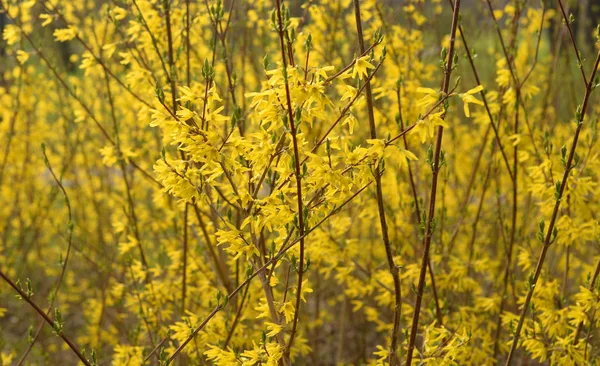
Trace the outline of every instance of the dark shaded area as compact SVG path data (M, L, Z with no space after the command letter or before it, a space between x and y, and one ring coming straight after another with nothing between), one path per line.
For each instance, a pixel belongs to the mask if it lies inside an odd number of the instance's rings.
M591 50L594 46L596 39L595 35L598 24L600 24L600 1L596 0L585 0L568 2L563 0L563 4L568 16L573 15L573 20L572 27L576 41L582 50ZM558 0L550 0L548 5L557 11L559 16L555 17L550 26L551 35L555 33L563 23L561 11ZM562 42L570 42L569 37L565 37Z

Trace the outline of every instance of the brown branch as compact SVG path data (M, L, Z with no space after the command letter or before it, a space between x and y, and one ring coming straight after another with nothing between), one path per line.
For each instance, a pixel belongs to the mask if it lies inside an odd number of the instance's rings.
M537 282L541 274L542 267L549 248L553 241L553 233L563 195L569 175L573 167L574 156L590 97L593 90L593 85L598 66L600 62L600 52L598 52L594 66L589 79L590 83L586 83L585 92L581 109L578 115L577 126L570 149L565 169L557 195L556 200L551 218L540 255L533 276L530 280L529 285L529 289L526 296L525 302L523 303L519 321L514 333L511 348L506 363L507 366L512 364L512 360L518 345L521 331L526 317Z
M392 365L399 365L399 360L396 354L398 343L398 335L399 331L401 299L399 271L394 261L394 256L388 232L388 228L385 215L385 211L382 184L379 164L376 164L374 171L379 218L381 230L381 236L385 249L389 270L394 282L394 310L393 325L390 343L390 348L388 362ZM370 135L370 139L376 139L377 137L374 113L373 99L370 81L366 81L366 96ZM354 12L356 23L356 30L361 53L365 53L365 47L362 26L360 7L360 0L354 0Z
M443 126L438 126L434 157L434 161L432 165L432 182L428 215L424 240L424 245L423 256L417 289L417 294L415 303L410 335L407 352L406 365L411 365L414 350L416 341L416 335L418 328L418 324L425 283L425 278L427 270L427 264L429 260L429 252L431 244L432 232L432 224L435 213L435 207L437 191L437 184L440 167L440 161L441 147L443 135ZM445 75L443 85L443 91L446 95L448 92L453 65L455 40L458 26L458 19L460 4L460 0L456 0L454 6L450 40L450 45L446 62ZM445 117L445 113L441 117Z
M300 237L300 249L298 266L297 270L298 274L296 293L296 299L294 316L289 340L284 353L284 357L288 358L295 337L299 316L302 293L302 285L304 269L304 259L305 251L304 234L305 230L304 213L304 208L302 194L302 175L300 165L300 156L298 147L296 122L301 122L295 120L291 102L291 96L287 74L287 65L285 47L284 33L287 34L287 29L284 29L281 11L282 5L281 0L275 0L280 45L286 97L287 111L293 146L295 178L296 183L298 229ZM294 62L291 58L289 62ZM284 363L288 361L284 360Z
M193 331L174 352L169 358L167 362L171 363L186 346L204 327L218 312L224 308L226 304L230 303L233 298L253 279L265 270L269 266L273 266L282 258L284 254L318 228L325 222L340 211L344 207L356 197L369 187L374 181L370 181L337 207L332 210L322 219L312 227L306 230L303 236L300 237L288 244L287 244L291 238L291 234L287 237L278 253L269 260L263 265L257 269L243 282L237 287L226 297L227 301L224 303L218 304L209 314Z
M18 293L20 297L28 303L50 326L54 327L55 323L33 300L29 297L0 269L0 277L14 289ZM58 335L69 347L86 366L91 366L90 362L83 356L73 342L65 335L63 331L59 331Z
M69 259L73 241L73 230L72 211L70 201L67 193L62 182L61 178L57 177L47 157L44 145L42 145L42 151L47 167L56 183L62 192L65 199L65 203L68 212L67 247L64 260L63 260L60 273L56 283L54 291L51 297L51 301L45 313L49 316L53 308L66 271L67 265ZM32 339L24 353L17 364L22 365L31 350L38 339L45 323L43 321L38 327Z

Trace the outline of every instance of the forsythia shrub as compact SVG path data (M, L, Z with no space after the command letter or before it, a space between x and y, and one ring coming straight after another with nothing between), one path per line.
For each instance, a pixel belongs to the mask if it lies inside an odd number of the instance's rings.
M0 365L140 365L144 364L219 365L487 365L502 364L600 365L600 229L598 211L600 207L597 70L600 59L584 5L564 0L462 0L287 0L0 0L0 72Z

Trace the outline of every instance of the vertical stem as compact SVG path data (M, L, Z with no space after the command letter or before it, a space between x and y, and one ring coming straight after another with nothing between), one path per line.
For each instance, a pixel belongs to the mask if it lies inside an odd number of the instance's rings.
M0 277L14 289L21 297L24 300L40 315L41 315L48 324L53 327L55 322L34 302L0 269ZM69 347L86 366L91 366L90 362L80 353L78 349L72 341L61 331L58 335Z
M588 288L591 292L594 288L596 284L596 282L600 274L600 260L599 260L596 266L595 271L588 287ZM574 336L573 343L575 345L578 343L578 339L582 330L583 326L583 321L579 323Z
M383 197L381 178L381 171L379 165L377 165L374 172L376 185L376 193L378 208L381 230L382 240L385 247L389 270L394 282L394 294L395 302L393 324L388 362L392 365L398 365L399 361L396 355L400 319L399 314L401 305L400 302L400 286L399 271L394 262L393 254L388 232ZM366 80L366 93L370 134L371 139L376 139L377 137L374 115L373 99L370 81ZM356 22L358 40L361 54L365 53L365 47L362 29L362 25L359 0L354 0L354 10Z
M186 34L186 76L187 86L190 86L191 81L190 64L190 11L189 7L190 3L190 0L186 0L186 16L185 20Z
M165 16L167 34L168 52L168 60L171 89L172 108L175 114L178 108L177 97L175 63L173 47L173 41L171 25L170 8L170 0L163 0L163 5ZM187 260L188 252L188 205L186 203L183 218L183 237L182 290L182 313L185 313L186 283ZM186 78L188 87L190 83L190 25L189 0L186 0L186 16L185 20L186 34ZM180 150L180 156L184 159L185 153Z
M420 226L422 212L419 203L419 197L417 192L416 185L410 162L407 161L408 175L414 202L415 202L415 208L416 224L418 228ZM436 319L440 327L443 323L443 318L440 307L435 278L434 269L430 258L428 261L428 265L434 300L436 311ZM397 95L399 115L401 130L404 130L405 126L402 116L401 99L401 87L399 87L397 91ZM410 150L405 133L405 135L402 136L405 150Z
M552 243L553 231L558 215L560 205L570 172L572 171L574 157L579 137L583 124L583 119L586 113L587 107L598 66L600 62L600 52L598 52L594 66L589 79L591 81L586 84L583 102L577 121L577 126L570 149L567 162L560 186L557 195L555 204L542 249L535 270L533 277L530 281L528 290L525 301L522 307L519 321L514 333L511 348L506 363L507 366L512 364L512 360L518 345L520 335L531 301L537 282L541 274L542 267L549 248Z
M62 263L61 270L54 289L50 303L45 314L50 315L56 301L59 290L63 281L69 259L73 241L73 231L74 225L72 219L72 210L69 198L62 182L62 174L60 174L60 178L56 175L46 155L45 149L43 151L44 159L47 163L47 167L62 193L63 193L68 213L67 249ZM38 327L32 339L29 343L24 353L18 361L18 365L22 365L31 350L38 339L45 323L43 320Z
M286 49L284 39L284 31L281 10L281 0L276 0L278 28L282 61L284 79L286 96L287 111L293 145L294 164L296 183L297 205L297 209L300 243L300 250L298 268L298 276L296 294L295 309L292 327L289 340L284 353L287 359L289 355L295 337L299 315L304 267L304 254L305 250L304 235L305 228L304 217L304 207L302 197L302 177L300 167L300 161L297 137L297 130L292 109L291 98L287 73Z
M175 64L173 46L172 32L171 28L170 9L170 0L163 0L163 5L165 14L166 28L167 32L168 54L169 73L170 77L171 87L171 95L174 114L176 111L176 104L177 94L176 83Z
M440 166L440 157L443 134L443 126L438 126L432 170L432 182L429 209L425 234L424 239L424 247L416 298L406 360L406 365L411 365L415 344L421 305L424 291L426 273L431 243L432 231L432 224L435 213L435 207L437 191L437 184ZM444 94L448 94L454 56L454 49L460 4L460 0L456 0L454 5L450 39L450 44L442 89ZM445 113L441 117L445 117Z
M182 273L183 271L182 280L182 314L185 314L186 287L187 266L188 244L188 215L189 205L186 203L184 211L184 216L183 239L183 266Z
M515 145L513 155L513 181L512 179L513 192L511 224L511 229L509 245L506 255L506 264L503 282L503 294L502 292L500 307L496 324L496 328L494 340L494 350L493 357L496 358L499 348L499 342L501 330L501 321L502 313L504 310L508 286L508 282L510 275L510 271L512 264L512 257L516 232L517 204L518 186L517 182L518 170L518 161L517 157L518 149L518 145ZM515 117L514 132L516 134L518 133L519 115L519 107L520 89L519 85L516 85Z

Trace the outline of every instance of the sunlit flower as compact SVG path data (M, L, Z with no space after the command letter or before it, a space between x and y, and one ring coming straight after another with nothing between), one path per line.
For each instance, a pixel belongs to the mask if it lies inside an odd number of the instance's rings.
M484 88L480 85L464 93L460 94L459 95L462 100L464 104L464 112L466 117L470 117L470 113L469 106L470 103L484 106L483 102L474 97L474 94L481 92Z
M372 65L368 60L369 60L369 56L364 56L357 59L356 60L353 67L352 73L352 77L355 78L359 77L357 78L363 79L366 75L367 77L369 72L368 69L375 69L375 66Z

